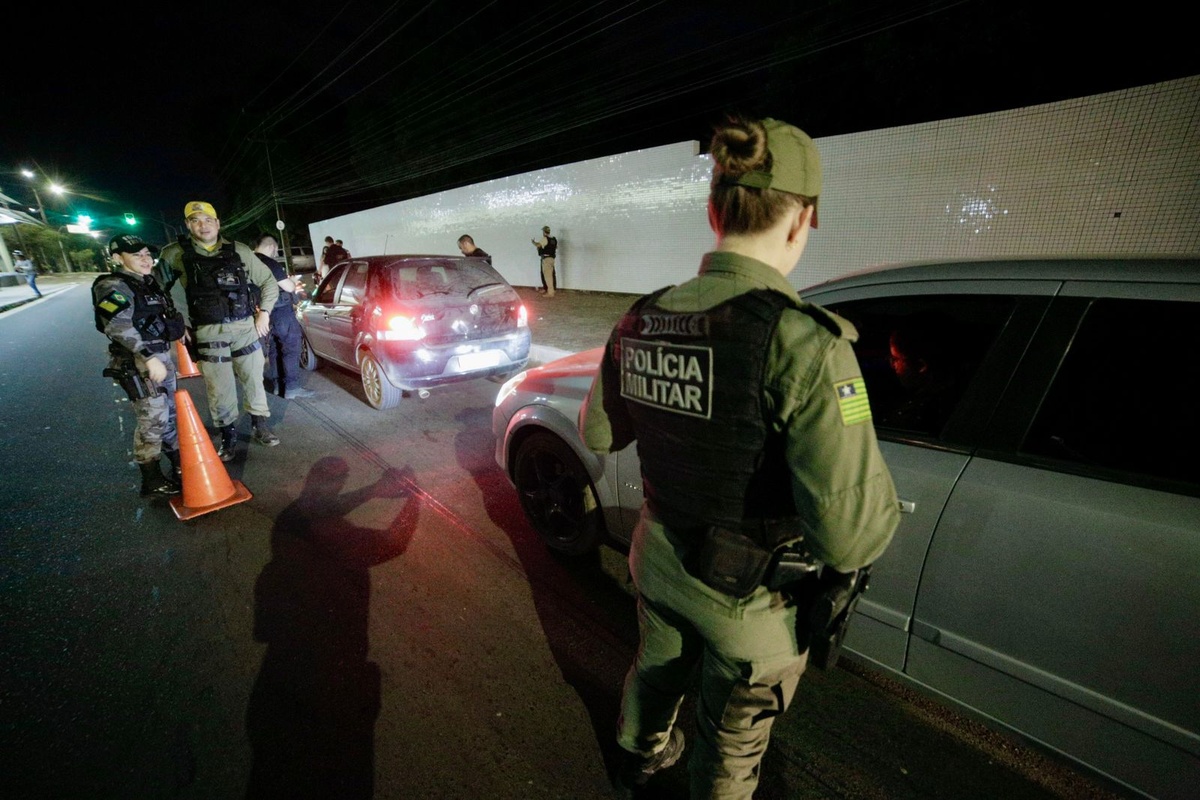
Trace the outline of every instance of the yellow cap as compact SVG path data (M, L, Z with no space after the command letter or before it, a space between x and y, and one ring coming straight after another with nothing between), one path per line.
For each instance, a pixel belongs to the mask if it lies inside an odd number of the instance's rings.
M215 219L219 218L214 208L210 203L202 201L191 201L185 207L184 213L185 219L196 213L203 213L208 215Z

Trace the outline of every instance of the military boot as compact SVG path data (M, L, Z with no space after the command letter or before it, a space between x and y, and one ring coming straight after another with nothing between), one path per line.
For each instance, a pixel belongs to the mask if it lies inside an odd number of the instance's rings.
M280 439L271 431L266 417L252 415L253 438L255 442L265 446L275 446L280 443Z
M142 476L141 495L146 496L152 495L163 496L173 495L179 493L180 488L164 476L157 461L138 464Z
M659 752L649 756L645 756L626 752L618 768L615 784L617 796L624 798L632 797L635 792L645 786L651 776L674 765L681 757L685 748L684 735L678 727L672 727L666 744Z
M171 451L163 451L163 454L171 465L171 469L167 479L179 486L182 486L182 475L180 455L180 450L175 450Z
M234 459L237 440L236 425L231 424L220 427L220 440L217 452L218 458L225 463Z

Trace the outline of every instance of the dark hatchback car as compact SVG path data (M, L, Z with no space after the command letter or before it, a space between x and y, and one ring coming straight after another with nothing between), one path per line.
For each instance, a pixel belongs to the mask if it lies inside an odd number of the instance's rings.
M423 390L459 381L487 377L502 379L523 369L529 359L530 337L526 311L514 289L490 265L480 259L435 255L362 256L335 266L318 287L311 301L303 304L298 312L304 335L300 366L311 371L323 358L360 373L366 400L378 410L396 406L405 390Z

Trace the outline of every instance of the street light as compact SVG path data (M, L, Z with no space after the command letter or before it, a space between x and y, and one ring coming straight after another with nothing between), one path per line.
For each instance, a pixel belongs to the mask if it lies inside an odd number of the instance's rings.
M21 169L22 175L30 181L31 188L35 196L40 214L44 224L48 226L48 222L42 201L34 183L33 182L36 177L35 173L27 169Z
M48 226L48 221L42 200L34 182L37 176L32 170L22 168L20 173L30 181L30 187L34 194L43 223ZM53 182L49 182L46 187L56 195L61 196L67 193L66 188L59 184Z

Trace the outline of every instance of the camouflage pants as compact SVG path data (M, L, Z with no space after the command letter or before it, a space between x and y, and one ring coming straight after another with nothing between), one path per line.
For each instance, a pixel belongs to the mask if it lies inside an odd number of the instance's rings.
M164 363L167 369L167 377L158 384L151 383L148 374L143 370L141 374L153 392L154 387L160 390L149 397L131 402L136 418L133 452L136 463L152 463L157 461L163 451L174 451L179 449L176 421L176 406L175 402L176 380L175 368L168 353L152 356Z
M253 416L269 417L270 413L263 384L264 357L260 340L251 317L228 323L201 325L196 330L196 339L199 352L198 366L204 378L210 415L213 425L220 427L236 424L239 417L237 394L239 387L242 392L244 408Z

